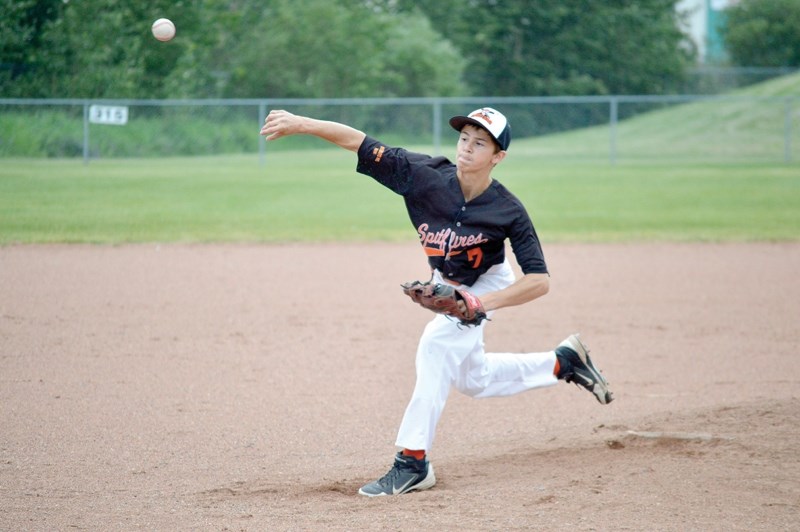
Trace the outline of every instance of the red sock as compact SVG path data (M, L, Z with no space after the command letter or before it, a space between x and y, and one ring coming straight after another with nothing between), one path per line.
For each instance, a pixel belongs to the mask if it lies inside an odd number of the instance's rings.
M426 454L425 450L415 450L403 449L402 454L405 456L411 456L415 458L416 460L420 460L424 459Z
M556 377L558 377L560 372L560 363L557 357L556 358L555 363L554 370L553 372Z

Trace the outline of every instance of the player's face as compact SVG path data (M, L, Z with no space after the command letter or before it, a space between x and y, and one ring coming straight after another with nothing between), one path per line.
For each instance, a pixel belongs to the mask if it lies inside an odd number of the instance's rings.
M489 170L501 160L506 153L503 151L498 151L498 147L485 129L470 125L465 125L461 130L457 147L457 157L456 162L459 169L466 171L474 171Z

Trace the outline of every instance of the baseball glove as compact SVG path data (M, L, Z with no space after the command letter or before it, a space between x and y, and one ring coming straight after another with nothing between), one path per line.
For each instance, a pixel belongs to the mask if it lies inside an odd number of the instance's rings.
M404 293L421 306L434 312L454 317L463 325L476 326L488 317L480 300L472 294L464 290L458 289L453 286L441 283L413 281L401 285Z

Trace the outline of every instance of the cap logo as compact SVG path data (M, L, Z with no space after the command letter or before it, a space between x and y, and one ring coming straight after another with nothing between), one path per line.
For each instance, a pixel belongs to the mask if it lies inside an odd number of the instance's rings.
M489 124L491 125L492 121L489 115L485 110L481 109L481 110L477 111L470 115L469 114L470 118L474 118L475 117L480 118L484 120Z
M511 140L511 132L510 127L506 118L502 113L490 107L483 107L472 111L469 115L461 116L455 116L450 119L449 124L457 131L461 132L465 126L469 124L485 129L496 143L503 150L507 150Z

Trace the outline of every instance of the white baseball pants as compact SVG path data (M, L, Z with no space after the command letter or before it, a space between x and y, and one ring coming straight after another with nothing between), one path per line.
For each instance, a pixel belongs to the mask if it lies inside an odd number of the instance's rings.
M408 449L430 451L434 439L436 427L446 403L451 387L469 396L477 398L508 396L532 389L554 385L558 382L553 373L556 359L554 351L539 353L484 353L483 331L486 321L477 327L460 326L457 320L438 314L426 326L420 340L416 356L416 384L402 421L396 442L397 446ZM478 296L507 287L516 280L510 264L506 262L491 268L471 287L463 287ZM443 282L440 272L434 271L434 281Z

